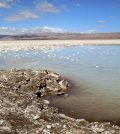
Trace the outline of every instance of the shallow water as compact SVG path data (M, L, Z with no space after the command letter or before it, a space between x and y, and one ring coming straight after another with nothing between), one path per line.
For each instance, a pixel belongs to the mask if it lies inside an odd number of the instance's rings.
M25 51L18 51L0 52L0 69L10 69L13 67L20 68L24 68L29 69L27 68L38 69L48 69L53 70L59 73L68 80L72 82L73 86L68 92L70 97L59 96L61 97L52 97L51 104L58 107L61 111L73 117L78 118L85 118L94 121L120 121L120 46L77 46L75 47L67 47L54 50L44 51L37 51L33 50Z

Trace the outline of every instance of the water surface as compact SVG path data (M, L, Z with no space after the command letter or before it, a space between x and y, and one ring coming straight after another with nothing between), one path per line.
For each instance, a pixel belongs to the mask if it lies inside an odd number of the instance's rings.
M101 121L106 120L111 121L120 121L120 46L77 46L75 47L67 47L54 50L44 51L37 51L33 50L25 51L18 51L0 52L0 69L11 69L12 67L21 68L44 69L49 69L57 72L67 79L72 82L73 86L68 92L70 97L59 96L61 97L52 97L51 104L58 107L61 111L73 117L78 118L85 118L94 121Z

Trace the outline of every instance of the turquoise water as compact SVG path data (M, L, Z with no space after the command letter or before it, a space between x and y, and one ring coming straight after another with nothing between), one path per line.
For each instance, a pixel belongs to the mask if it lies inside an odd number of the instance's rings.
M80 118L85 118L90 120L99 121L107 120L108 121L120 121L120 46L77 46L75 47L67 47L54 50L56 51L51 50L47 51L37 51L33 50L25 51L18 51L0 52L0 69L10 69L13 67L19 68L24 68L29 69L27 68L38 69L48 69L53 70L59 73L64 77L69 80L72 84L72 88L68 91L69 97L59 96L61 97L52 97L51 104L58 107L64 113L73 117Z

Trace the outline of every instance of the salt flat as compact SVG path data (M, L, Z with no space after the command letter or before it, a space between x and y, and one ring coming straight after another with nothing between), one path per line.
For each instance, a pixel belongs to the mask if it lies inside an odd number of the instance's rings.
M120 39L114 39L109 40L14 40L4 41L0 41L0 51L14 50L17 51L22 49L25 50L33 49L36 50L45 50L54 49L62 47L74 46L83 45L120 45Z

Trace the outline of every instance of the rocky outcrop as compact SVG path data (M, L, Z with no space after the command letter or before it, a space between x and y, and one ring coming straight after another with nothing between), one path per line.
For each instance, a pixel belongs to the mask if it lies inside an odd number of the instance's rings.
M33 71L31 70L20 70L12 69L11 71L7 71L3 70L0 71L0 87L3 88L10 88L10 90L14 90L19 92L34 93L39 97L41 97L49 95L59 95L64 94L66 90L70 87L69 83L65 80L58 74L54 72L46 70Z

